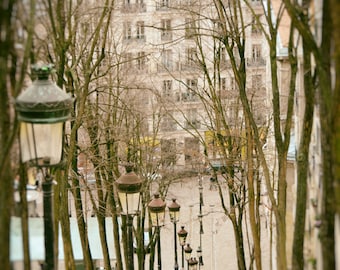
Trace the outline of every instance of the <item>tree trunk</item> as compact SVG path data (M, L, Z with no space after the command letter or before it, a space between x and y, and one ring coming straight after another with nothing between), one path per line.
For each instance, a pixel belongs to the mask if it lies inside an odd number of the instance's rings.
M323 269L335 269L335 251L334 228L334 221L335 213L334 204L333 165L333 149L331 144L333 135L332 132L332 120L330 111L334 100L332 91L330 70L332 30L338 31L338 29L333 28L331 20L329 16L331 12L330 0L325 0L323 2L322 39L320 53L318 54L319 58L317 61L317 70L319 75L320 95L320 119L322 132L321 133L321 143L323 168L322 191L322 224L320 230L320 238L322 245L322 251Z
M298 270L300 269L304 269L304 246L305 224L307 197L307 182L309 166L309 150L313 121L315 87L312 81L310 51L303 40L303 44L304 86L305 109L304 111L301 137L297 155L297 186L296 203L295 220L292 259L292 269Z
M59 213L60 224L65 258L64 259L65 269L76 270L71 238L70 221L71 212L70 214L69 197L69 192L70 187L68 182L68 178L67 173L61 177L61 181L58 181L59 189L60 202Z
M252 236L254 248L254 256L256 268L258 270L262 270L261 248L259 230L260 232L260 220L257 219L256 215L257 211L257 207L255 195L254 178L256 179L255 174L253 156L253 152L254 146L253 141L253 137L251 134L251 130L249 125L249 121L246 120L247 138L247 164L248 169L247 173L248 187L248 193L249 213L249 217Z
M334 203L336 212L339 217L340 215L340 112L340 75L340 35L339 31L333 31L334 45L334 49L335 73L337 74L336 79L335 88L333 92L333 97L332 118L332 144L331 148L334 149L332 158L333 162L334 181L335 191L335 199ZM333 29L340 29L340 3L336 0L332 0L331 3L332 9Z

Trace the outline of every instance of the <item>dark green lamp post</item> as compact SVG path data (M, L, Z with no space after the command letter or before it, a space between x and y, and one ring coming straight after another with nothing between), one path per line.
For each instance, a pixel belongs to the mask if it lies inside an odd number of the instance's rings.
M184 226L181 226L181 230L177 233L179 238L179 242L181 246L182 256L182 270L184 269L184 247L186 243L186 240L188 233L184 228Z
M166 204L160 197L159 194L154 194L154 199L149 202L148 206L149 212L152 224L152 226L156 228L157 237L157 241L158 251L157 249L158 257L158 265L157 269L160 270L162 269L161 258L161 250L160 231L160 227L164 225L164 221Z
M189 260L191 259L192 249L189 243L188 242L184 249L185 256L186 262L187 260L188 270L189 268Z
M116 180L116 185L120 202L122 209L122 214L126 215L127 219L127 232L128 252L127 250L128 256L128 270L133 270L134 268L133 240L132 225L133 227L133 217L139 213L140 203L140 194L142 186L142 180L132 171L132 167L128 166L126 168L126 174L123 175Z
M60 164L62 158L63 148L64 122L69 119L73 103L73 99L54 83L48 79L53 67L52 65L33 65L32 72L36 77L36 81L24 91L15 99L15 107L20 125L20 139L21 161L38 168L43 172L44 180L42 184L44 199L43 198L44 210L45 257L44 269L54 269L55 260L54 243L53 213L52 200L53 196L52 179L49 172L49 168Z
M170 205L168 205L169 213L171 222L174 224L174 269L177 270L178 270L178 264L177 247L177 238L176 233L177 235L177 229L176 227L179 220L180 206L176 201L176 199L172 199L172 201Z

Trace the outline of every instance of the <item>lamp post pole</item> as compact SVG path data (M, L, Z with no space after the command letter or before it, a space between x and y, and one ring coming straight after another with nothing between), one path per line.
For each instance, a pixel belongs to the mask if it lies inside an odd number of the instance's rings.
M53 65L32 65L32 72L37 78L31 85L16 98L15 103L15 107L20 125L20 144L21 160L23 163L27 162L29 166L34 166L42 170L44 176L44 180L42 184L43 190L44 227L45 249L45 257L44 270L53 270L55 265L54 236L53 206L52 202L53 194L53 190L52 186L53 180L49 173L49 168L59 166L62 160L63 150L64 122L69 119L73 103L73 99L60 88L49 80L49 76L53 68Z
M127 250L128 260L128 264L129 264L128 268L129 270L133 270L134 268L134 262L133 243L133 215L129 214L127 216L127 235L128 247L127 245L128 251Z
M197 251L198 253L198 268L200 269L203 264L202 247L202 234L204 234L203 225L203 221L202 206L204 205L203 198L203 191L202 176L200 175L198 176L199 190L199 214L198 216L200 224L200 230L199 234L200 238L199 240L200 244Z
M160 227L163 226L164 222L165 209L166 205L164 201L160 198L159 194L155 194L153 199L148 205L149 212L151 220L152 226L156 228L155 229L157 236L157 242L158 262L157 269L160 270L162 269L161 256L161 246L160 231Z
M188 233L184 228L184 226L181 226L181 230L178 233L179 240L181 247L181 251L182 255L181 259L182 265L181 263L182 270L184 270L184 248L186 241L186 240Z
M118 192L119 199L122 209L122 213L126 215L127 221L127 270L134 270L134 264L133 241L133 217L139 213L140 201L140 193L142 185L142 181L133 171L131 166L126 166L126 174L123 175L116 180L116 184Z
M170 217L171 222L174 224L174 269L177 270L178 270L178 264L177 245L177 223L179 219L180 206L176 201L176 199L172 199L172 201L170 205L168 206Z
M45 243L45 261L44 270L54 269L54 233L53 210L53 202L52 204L53 198L52 177L47 173L45 180L42 184L43 196L43 203L44 221Z

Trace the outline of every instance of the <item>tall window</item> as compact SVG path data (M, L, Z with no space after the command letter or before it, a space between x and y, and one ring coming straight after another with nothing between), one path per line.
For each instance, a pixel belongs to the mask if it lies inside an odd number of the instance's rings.
M144 23L143 21L138 21L136 24L136 38L139 39L143 39L145 38L145 34Z
M257 21L256 16L253 15L252 18L251 30L253 34L259 34L261 31L261 29Z
M133 38L132 37L131 22L124 22L123 27L123 38L126 40Z
M189 129L190 127L193 128L199 128L199 124L198 117L197 109L188 109L187 112L186 116L187 120L187 125L186 125Z
M171 20L169 19L165 19L161 20L161 40L171 40L172 36L171 27Z
M220 83L220 90L223 91L227 90L226 82L226 78L221 78Z
M137 69L145 71L146 65L146 55L144 51L142 51L137 53L137 60L136 58L137 64Z
M176 123L174 119L168 115L166 115L162 118L161 125L161 130L164 131L172 131L176 130Z
M162 93L164 97L169 98L171 97L172 93L172 80L163 80Z
M252 78L252 86L253 90L259 90L262 86L262 76L260 75L252 75L251 80Z
M231 77L230 80L230 89L233 90L239 89L238 88L236 81L234 77Z
M187 48L187 63L189 66L193 66L195 64L197 52L196 48Z
M176 139L161 139L161 152L162 162L162 166L168 166L175 165L176 161L177 154L176 151Z
M185 162L187 165L198 162L197 161L196 158L198 158L200 154L199 143L199 139L197 138L186 137L184 141L184 146Z
M195 23L196 22L189 18L186 18L185 21L185 38L189 39L194 37L196 27Z
M163 66L167 69L172 69L172 51L170 50L164 50L162 53L162 62Z
M124 68L129 69L132 67L132 63L133 59L132 53L124 53L122 56L123 66Z
M157 10L162 9L168 9L170 6L170 0L158 0L156 3L156 8Z
M257 44L256 44L252 46L252 60L255 62L259 61L261 58L261 45Z
M220 64L225 64L227 61L227 55L226 50L223 46L221 49L220 47L220 57L219 61L220 59Z
M188 101L186 102L195 101L197 98L196 92L197 90L197 79L187 79L186 82L186 91L183 93L182 98L183 101Z

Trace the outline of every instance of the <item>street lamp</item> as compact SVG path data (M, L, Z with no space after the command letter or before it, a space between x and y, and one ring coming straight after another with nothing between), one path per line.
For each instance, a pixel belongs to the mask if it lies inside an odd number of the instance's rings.
M132 230L133 222L133 217L139 213L140 201L140 193L142 186L142 181L132 170L132 166L126 166L126 173L118 178L115 183L117 188L120 204L122 208L122 213L127 216L127 239L128 245L127 249L128 260L127 264L128 266L128 270L133 270L134 268L133 240Z
M177 270L178 270L178 264L177 247L177 238L176 233L177 235L177 230L176 225L179 220L180 206L176 201L176 199L172 199L172 201L170 205L168 206L170 218L171 221L174 225L174 269Z
M53 191L52 187L53 179L50 175L49 168L59 165L62 159L63 147L64 123L69 119L73 101L73 99L60 88L48 79L53 67L52 65L32 65L32 72L37 78L29 87L16 98L15 103L15 107L20 125L20 139L21 161L35 167L39 168L42 172L44 180L42 184L43 192L44 229L45 245L45 260L44 269L54 269L55 258L54 257L54 233L53 210L52 197L53 199Z
M187 267L189 270L189 261L191 257L192 249L193 248L191 248L189 243L188 242L184 249L185 257L185 258L187 262Z
M199 236L200 234L199 242L199 246L197 251L199 254L198 253L199 265L199 270L201 267L201 265L203 265L202 246L202 234L204 234L203 225L203 221L202 206L204 205L203 198L203 189L202 176L200 175L198 176L199 192L199 212L198 217L200 225L200 229Z
M184 248L186 241L186 240L188 233L184 228L184 226L181 226L181 230L178 233L179 241L181 246L182 256L182 269L184 269Z
M189 268L187 269L192 270L197 270L197 266L198 262L196 259L197 258L190 258L188 262Z
M156 269L160 270L162 269L161 260L161 250L160 231L160 227L164 225L165 208L166 206L165 202L159 197L159 194L155 194L153 199L148 205L152 226L156 228L157 237L157 241L158 251L157 249L158 257L158 268Z

